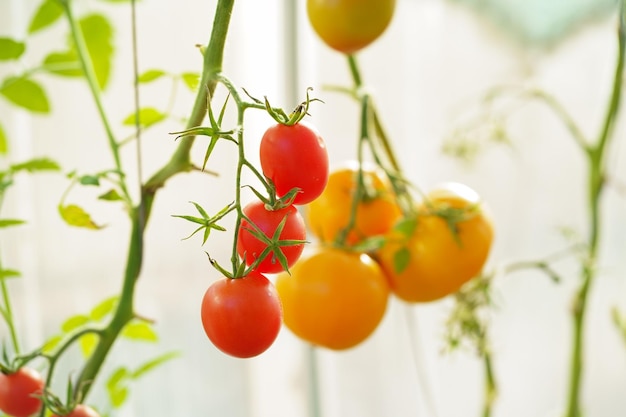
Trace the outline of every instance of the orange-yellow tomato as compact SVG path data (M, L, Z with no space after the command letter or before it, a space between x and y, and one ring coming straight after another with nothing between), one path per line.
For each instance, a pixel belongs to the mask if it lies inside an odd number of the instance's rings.
M349 224L353 201L357 187L358 165L354 164L331 172L325 190L319 197L308 205L306 211L306 217L311 233L324 242L333 242L338 236ZM357 206L354 225L347 235L344 243L352 245L368 237L386 234L401 217L401 211L395 200L391 187L381 171L370 165L362 167L364 190L363 197Z
M282 304L284 324L297 336L313 344L336 350L347 349L360 343L373 333L384 316L389 296L388 282L378 264L367 255L354 253L332 248L319 248L311 255L298 261L291 269L291 275L282 272L277 278L276 285Z
M342 53L351 54L365 47L377 39L385 30L391 22L395 8L396 0L307 0L307 13L313 29L328 46Z
M427 197L427 202L419 208L417 217L404 223L405 227L397 228L388 234L386 242L377 254L377 258L384 270L394 294L405 301L414 302L425 302L439 299L455 292L465 283L480 273L489 255L494 233L491 219L477 193L465 185L454 183L448 183L431 192Z

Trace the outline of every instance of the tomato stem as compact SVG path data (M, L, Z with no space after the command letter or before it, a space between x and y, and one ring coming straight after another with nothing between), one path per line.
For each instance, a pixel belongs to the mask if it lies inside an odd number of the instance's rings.
M616 62L611 94L604 122L595 145L589 148L587 153L588 171L588 185L589 219L590 226L588 242L588 258L584 260L581 269L582 283L575 295L572 309L573 327L573 340L570 369L570 379L566 417L581 417L580 396L584 363L583 359L584 355L584 326L589 294L596 276L596 264L599 245L601 226L600 208L602 191L605 184L605 171L604 160L607 147L613 136L613 130L619 111L623 78L626 38L626 1L622 0L619 7L618 43L618 54Z

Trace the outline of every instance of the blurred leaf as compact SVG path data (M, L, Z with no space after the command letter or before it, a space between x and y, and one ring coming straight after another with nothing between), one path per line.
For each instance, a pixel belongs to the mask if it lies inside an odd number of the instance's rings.
M63 10L60 4L57 0L44 0L35 13L31 21L28 29L28 33L31 34L36 32L54 23L62 16Z
M177 352L169 352L164 354L149 361L143 364L132 373L132 378L136 379L142 376L148 372L160 366L166 362L172 359L179 357L181 355Z
M399 274L403 272L408 266L410 261L411 254L408 248L402 247L394 253L393 257L393 261L394 271Z
M94 321L100 321L110 313L111 313L117 304L119 297L115 296L106 299L97 305L91 310L90 314L90 318Z
M399 232L407 238L411 237L413 235L418 223L418 217L411 217L409 218L404 218L400 221L394 226L394 230Z
M138 82L141 83L147 83L151 82L160 78L166 74L164 71L156 69L150 69L152 70L148 70L141 74L138 78Z
M63 339L63 336L59 335L56 335L45 341L42 347L42 351L44 354L48 354L52 352L59 344Z
M76 205L71 204L63 207L61 204L58 208L62 218L69 225L73 226L96 230L104 228L102 226L98 225L92 220L90 215L87 213L80 207Z
M10 269L0 269L0 279L21 277L21 274L19 271Z
M0 228L2 228L14 226L21 225L26 223L26 221L19 219L0 219Z
M45 92L39 84L29 79L22 77L8 77L0 87L0 93L9 101L18 106L37 113L48 113L51 109Z
M32 173L38 171L58 171L62 168L54 161L48 158L37 158L33 159L17 164L11 165L10 168L13 172L23 171L27 171Z
M145 322L132 322L127 324L122 331L122 336L134 340L143 341L154 342L158 341L158 337L154 330L152 329L151 325Z
M79 77L83 75L83 72L77 55L74 50L67 50L69 51L51 52L44 58L43 64L45 69L50 73L62 76L73 77Z
M114 408L118 408L125 403L128 394L127 384L130 377L129 371L125 367L120 367L113 372L106 384L107 391L112 405Z
M6 155L8 151L8 141L4 130L1 124L0 126L0 155Z
M95 72L100 88L105 89L109 79L111 68L111 60L114 50L112 41L113 35L113 28L107 18L102 15L97 14L93 14L80 19L79 22Z
M182 74L181 75L182 79L187 87L192 91L196 91L198 87L200 80L200 75L199 73L191 72L187 72Z
M98 195L98 199L108 201L120 201L123 199L115 189L112 189L99 196Z
M83 357L87 358L92 354L98 341L98 337L92 333L88 333L79 338L79 343Z
M85 185L98 186L100 185L100 181L99 176L95 175L82 175L79 180L80 184Z
M139 110L139 116L140 126L144 127L148 127L157 123L165 119L166 115L162 113L158 110L154 108L150 107L146 107ZM124 118L123 123L124 125L133 126L135 125L135 118L136 112Z
M25 50L25 46L24 42L14 40L14 39L6 37L0 37L0 61L13 60L17 59L23 54Z
M89 317L82 315L75 315L65 320L63 324L61 325L61 329L64 333L68 333L86 324L90 321Z

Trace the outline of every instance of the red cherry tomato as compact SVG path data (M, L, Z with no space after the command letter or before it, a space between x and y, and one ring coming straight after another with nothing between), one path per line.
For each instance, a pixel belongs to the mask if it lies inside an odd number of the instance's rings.
M282 320L282 309L275 286L263 274L254 271L242 278L225 278L215 282L208 288L203 298L201 306L201 318L204 329L208 337L215 346L225 353L238 358L247 358L259 355L271 346L279 332Z
M246 206L243 211L250 221L243 219L240 226L237 242L237 251L247 265L251 265L266 249L268 245L253 235L252 231L257 230L249 223L251 222L269 238L272 238L283 220L285 220L278 239L283 241L292 240L306 240L306 226L302 217L296 208L292 206L273 211L267 210L263 202L255 201ZM275 254L270 251L267 257L255 268L258 272L267 273L277 273L283 271L283 267L278 260ZM290 268L299 258L304 248L303 244L281 246L280 250L287 260L287 264Z
M0 410L12 417L28 417L34 414L40 410L42 403L40 397L43 393L44 385L44 381L38 372L30 368L24 367L11 374L4 374L0 373Z
M260 161L263 173L273 182L276 188L277 194L280 198L296 187L300 189L293 201L295 205L307 204L319 196L325 188L329 176L328 157L325 142L315 129L305 123L301 122L291 126L277 124L267 129L262 138L260 145Z

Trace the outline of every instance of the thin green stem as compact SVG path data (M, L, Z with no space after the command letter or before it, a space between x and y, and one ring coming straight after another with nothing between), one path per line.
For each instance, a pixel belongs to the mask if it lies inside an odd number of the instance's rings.
M620 7L618 35L618 52L612 90L604 122L596 144L588 150L588 171L589 179L588 186L589 220L590 227L588 249L588 258L584 263L581 271L582 283L575 296L572 311L574 329L570 369L570 379L566 417L581 417L580 395L584 365L584 326L589 294L596 276L595 265L599 246L601 226L600 205L605 176L604 159L608 145L613 136L613 128L617 118L620 104L624 64L626 38L625 9L626 2L622 0Z
M1 288L4 307L2 312L9 330L9 332L15 353L17 355L19 355L21 350L14 323L12 309L9 295L8 290L6 283L6 278L0 278L0 288Z
M87 81L89 87L101 121L105 130L117 172L123 172L123 169L118 145L102 101L100 88L94 68L86 44L82 31L76 19L75 19L71 5L71 0L66 0L61 2L68 22L70 27L71 35L75 45L82 70ZM130 202L131 200L124 178L122 177L119 182L120 187L126 201Z
M489 417L492 415L492 411L493 405L497 396L497 385L493 368L491 353L489 351L485 351L482 355L483 359L483 363L485 372L485 380L484 397L483 410L482 417Z

